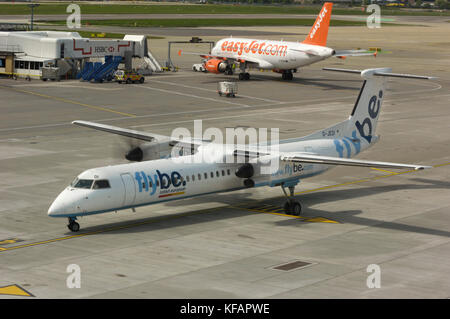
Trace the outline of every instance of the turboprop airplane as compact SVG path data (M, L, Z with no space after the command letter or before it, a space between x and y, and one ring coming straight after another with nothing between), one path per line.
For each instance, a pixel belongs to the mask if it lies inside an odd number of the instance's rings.
M145 141L141 145L130 150L126 155L126 159L138 162L89 169L81 173L54 201L47 212L50 217L64 217L69 219L68 228L72 231L77 231L81 228L76 221L77 217L135 208L136 207L208 194L264 186L281 187L287 199L284 208L287 214L300 215L302 207L300 203L294 199L294 187L303 179L318 175L337 165L400 169L405 168L420 170L429 166L351 159L354 156L374 145L377 141L376 129L382 103L385 98L387 77L430 79L430 77L391 73L390 67L362 70L326 69L332 71L340 71L360 74L364 81L350 117L346 120L304 137L286 139L275 143L261 143L245 145L221 144L199 139L176 138L85 121L74 121L73 124ZM268 159L276 163L276 170L265 171ZM245 161L224 161L225 157L233 159L244 158ZM163 158L168 155L178 154L178 157ZM183 151L188 151L188 155L184 155Z
M210 54L199 54L204 60L203 65L205 70L211 73L233 75L233 65L239 63L240 72L239 75L239 80L250 80L250 75L245 69L252 68L270 70L282 74L282 80L293 80L293 72L297 72L298 68L312 64L334 56L340 58L344 58L348 56L354 56L371 55L376 56L377 52L369 52L366 50L347 50L337 51L331 48L326 47L327 38L333 3L326 2L323 6L312 27L306 39L302 42L273 41L269 40L238 38L225 38L218 41L212 49ZM182 55L182 49L177 54ZM199 55L196 53L186 53L191 54Z

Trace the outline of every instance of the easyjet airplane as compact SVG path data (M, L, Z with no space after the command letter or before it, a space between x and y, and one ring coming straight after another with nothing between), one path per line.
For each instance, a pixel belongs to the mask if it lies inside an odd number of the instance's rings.
M333 3L326 2L323 6L319 14L306 39L302 42L294 42L239 38L232 37L219 40L209 54L202 54L200 55L204 60L203 64L206 71L217 74L222 73L229 75L233 75L233 64L238 63L240 71L239 76L239 80L250 80L250 74L245 71L249 68L253 68L269 70L282 74L282 80L293 80L293 74L298 68L309 65L333 56L341 58L348 56L376 55L376 52L369 52L366 50L351 50L337 51L331 48L326 47L327 38ZM177 54L182 55L181 50Z
M392 73L390 68L355 70L329 69L328 70L360 73L364 81L352 112L348 119L304 137L282 140L278 143L245 145L223 144L197 139L181 139L85 121L73 121L78 125L145 141L144 143L128 152L125 158L138 162L90 169L81 173L54 201L48 211L48 216L69 218L69 230L78 231L80 226L76 221L77 217L135 208L136 207L208 194L264 186L275 187L280 185L287 199L284 208L287 214L300 215L302 205L294 199L294 189L300 180L321 174L336 165L359 166L397 169L401 168L424 169L430 166L390 163L350 158L374 145L378 138L375 134L382 103L385 98L387 77L430 79L426 77ZM277 164L273 170L267 171L267 159ZM178 158L163 158L168 155L179 154ZM180 151L189 150L188 155L178 152L177 147ZM240 158L246 160L224 160ZM289 188L289 195L284 189Z

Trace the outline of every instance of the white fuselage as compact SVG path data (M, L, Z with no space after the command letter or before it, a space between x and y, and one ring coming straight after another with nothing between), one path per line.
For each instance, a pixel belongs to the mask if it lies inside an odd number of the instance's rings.
M235 190L245 188L242 178L236 176L235 172L244 163L226 163L226 158L232 154L236 146L210 143L199 147L198 152L194 155L110 166L90 169L80 174L76 179L89 181L108 180L109 188L94 189L96 187L80 188L69 186L58 196L49 209L48 215L54 217L75 217L125 209L206 194ZM255 169L254 175L250 178L255 182L254 187L267 186L274 186L291 183L296 184L301 179L317 175L327 170L330 166L317 164L305 164L280 162L276 161L269 173L263 173L262 168L270 166L256 160L250 160ZM337 139L297 140L279 144L279 152L304 152L332 156L351 157L370 145L351 145L347 142L343 143L343 138ZM342 145L347 145L346 152L338 152L337 144Z
M252 62L262 69L276 69L283 70L294 69L314 63L325 59L333 55L334 50L328 47L305 44L298 42L277 41L240 38L227 38L219 40L211 51L212 56L217 56Z

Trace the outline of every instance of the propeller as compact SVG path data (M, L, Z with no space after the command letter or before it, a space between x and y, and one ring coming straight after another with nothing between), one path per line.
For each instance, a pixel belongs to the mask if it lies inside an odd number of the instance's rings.
M113 156L117 158L124 158L129 161L138 161L136 162L142 161L143 157L143 151L140 146L144 143L141 141L133 138L125 137L119 137L118 141L113 147Z

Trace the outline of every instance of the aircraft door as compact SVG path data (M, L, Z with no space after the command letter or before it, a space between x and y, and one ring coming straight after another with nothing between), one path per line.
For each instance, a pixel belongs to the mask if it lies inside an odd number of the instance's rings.
M124 173L126 174L121 174L121 178L124 185L124 199L122 207L123 206L130 206L134 204L136 193L135 184L134 180L130 174L128 173Z

